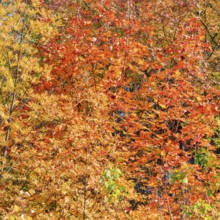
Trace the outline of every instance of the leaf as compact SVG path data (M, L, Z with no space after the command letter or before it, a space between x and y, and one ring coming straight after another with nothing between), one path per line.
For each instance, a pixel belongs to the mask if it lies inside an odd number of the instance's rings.
M13 206L14 212L20 212L21 210L21 208L19 206L15 205Z
M188 180L187 175L185 178L184 176L183 182L184 184L188 184Z

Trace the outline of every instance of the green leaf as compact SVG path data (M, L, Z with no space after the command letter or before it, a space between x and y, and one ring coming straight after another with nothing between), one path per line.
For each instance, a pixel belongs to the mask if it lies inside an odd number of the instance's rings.
M105 172L105 176L107 179L111 178L111 174L110 170L108 170Z
M207 193L208 196L212 196L213 194L212 190L208 190Z

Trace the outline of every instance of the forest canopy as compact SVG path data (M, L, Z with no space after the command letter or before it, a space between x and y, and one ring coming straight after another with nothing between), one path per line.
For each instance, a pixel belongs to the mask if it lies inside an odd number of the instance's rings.
M0 219L16 220L47 219L64 219L157 220L220 219L220 84L220 2L215 0L3 0L0 3L0 187Z

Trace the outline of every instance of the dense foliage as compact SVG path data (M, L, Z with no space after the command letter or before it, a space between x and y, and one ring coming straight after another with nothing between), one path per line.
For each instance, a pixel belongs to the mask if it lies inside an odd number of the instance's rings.
M220 3L216 0L82 0L2 0L0 4L0 165L0 218L13 220L18 219L138 219L220 219L220 199L220 120L219 116L220 98L219 84L220 58L220 22L219 15Z

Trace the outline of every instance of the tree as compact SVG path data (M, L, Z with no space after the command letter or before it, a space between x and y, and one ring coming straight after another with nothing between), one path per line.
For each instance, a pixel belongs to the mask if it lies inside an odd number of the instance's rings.
M30 158L24 157L31 147L33 127L36 125L32 123L40 116L35 112L31 112L29 105L33 100L34 95L33 90L35 84L38 83L42 75L46 78L49 71L49 67L42 63L42 59L41 52L38 48L46 43L54 30L52 25L53 17L43 6L40 1L27 1L18 0L14 1L1 1L0 8L0 30L1 34L0 39L0 78L1 82L0 97L1 102L0 106L1 112L0 118L1 126L0 138L1 158L1 187L2 191L1 198L1 217L19 210L24 205L19 194L26 186L31 171L27 168L27 164L30 163Z
M215 136L216 120L219 113L219 92L217 84L211 80L208 55L214 52L213 34L208 36L207 22L201 15L200 11L209 8L204 0L199 5L197 1L134 1L130 0L110 1L92 1L88 0L74 1L48 1L44 5L48 11L52 10L59 21L52 24L60 30L46 43L37 44L37 56L43 69L50 66L51 72L39 76L38 80L29 83L30 89L27 109L23 109L19 122L32 129L21 148L12 147L18 151L3 156L4 161L9 161L5 179L3 186L7 196L2 202L4 213L19 217L23 214L34 219L50 218L55 219L66 219L70 218L83 219L102 219L106 217L110 219L157 219L218 218L219 198L219 162L217 158L216 149L212 144ZM11 193L18 193L13 204L10 199ZM7 209L9 203L14 209Z
M165 3L158 3L158 8L154 8L154 2L140 2L136 3L121 1L113 2L103 1L101 6L93 1L81 1L72 6L71 11L77 12L67 16L69 21L64 36L60 36L51 43L49 54L53 51L54 57L50 62L57 62L57 66L53 73L54 78L51 82L54 86L56 92L74 97L77 93L79 98L75 99L75 105L78 111L85 116L95 118L95 123L108 131L109 139L108 143L116 153L113 158L121 157L123 170L127 175L127 179L132 179L138 184L151 188L151 193L146 192L148 198L158 201L152 194L161 201L149 203L157 214L168 211L167 215L171 218L175 215L185 215L187 204L186 196L191 194L191 190L181 191L182 186L187 180L187 174L192 178L188 188L194 188L197 172L189 162L197 155L201 154L200 148L211 148L208 137L212 136L215 123L215 117L218 113L215 97L217 91L213 89L205 70L206 55L204 51L210 51L210 45L205 41L205 31L199 19L194 13L197 9L197 2L186 2L178 1L178 6L169 1ZM197 196L193 197L191 203L196 202L204 185L197 181L198 189ZM76 129L82 124L89 127L89 123L84 117ZM134 201L139 205L147 204L146 200ZM216 169L210 175L216 177ZM97 131L98 135L102 133L101 129ZM204 174L200 173L201 178L205 178ZM105 143L99 143L102 148ZM174 207L174 200L178 201ZM170 184L172 178L174 185ZM174 210L170 208L171 202ZM90 128L87 133L92 133ZM97 135L95 131L93 138ZM111 133L114 139L110 138ZM97 136L100 142L101 137ZM109 103L106 107L107 99ZM210 157L214 157L213 152ZM164 182L168 181L164 187ZM212 179L213 183L217 182ZM70 91L74 91L71 95Z

